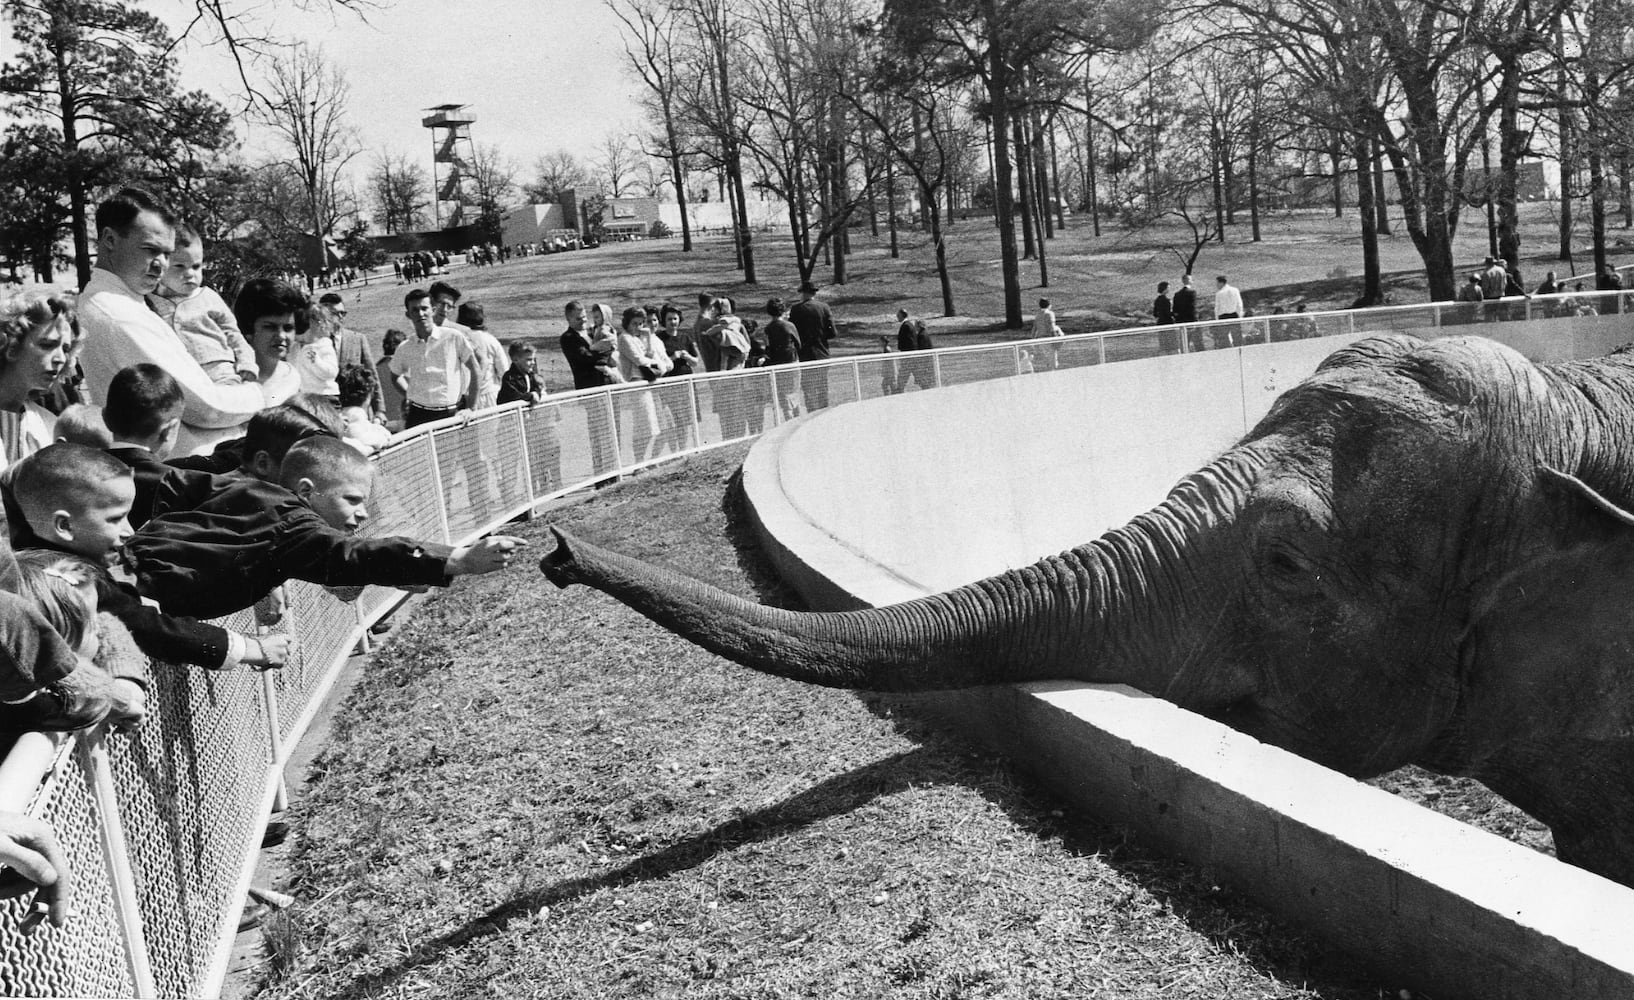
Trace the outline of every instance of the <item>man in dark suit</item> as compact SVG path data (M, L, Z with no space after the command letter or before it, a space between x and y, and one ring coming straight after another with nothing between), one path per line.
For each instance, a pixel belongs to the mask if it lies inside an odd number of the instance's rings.
M799 287L802 298L789 312L789 319L796 327L800 338L799 356L800 362L814 362L826 360L830 357L828 343L836 336L834 324L828 306L816 298L818 287L807 280ZM828 406L828 370L806 374L801 381L808 411L824 409Z
M599 350L593 347L585 329L585 312L578 300L567 302L563 310L568 329L560 337L560 346L569 366L576 390L594 388L617 382L615 363L611 349ZM589 405L584 410L595 475L615 473L617 464L610 413L605 405Z
M1197 323L1196 304L1196 292L1192 285L1192 277L1189 273L1182 276L1182 287L1176 291L1173 297L1172 313L1174 322L1181 325ZM1200 351L1204 349L1200 329L1187 329L1185 333L1191 351Z

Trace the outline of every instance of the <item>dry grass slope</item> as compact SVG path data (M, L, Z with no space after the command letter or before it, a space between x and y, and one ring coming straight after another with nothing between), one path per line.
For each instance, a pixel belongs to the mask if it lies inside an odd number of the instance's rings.
M319 761L311 795L295 803L294 917L302 954L263 997L902 997L1313 998L1373 1000L1398 985L1376 981L1186 865L1152 856L1122 831L1071 813L1000 758L921 724L903 702L818 689L753 674L694 648L591 590L556 591L527 569L466 582L421 606L374 659ZM743 450L733 448L605 490L555 516L578 532L766 602L788 603L736 525L730 481ZM543 547L542 524L523 529Z

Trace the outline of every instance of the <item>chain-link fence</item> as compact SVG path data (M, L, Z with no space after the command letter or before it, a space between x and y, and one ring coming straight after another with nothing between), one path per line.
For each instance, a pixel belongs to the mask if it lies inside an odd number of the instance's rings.
M0 992L6 995L197 996L219 991L265 822L282 797L281 771L355 646L404 595L390 588L369 587L350 604L311 584L288 584L287 622L299 650L281 671L218 673L155 663L150 718L135 735L86 733L36 762L14 752L0 767L0 809L26 810L54 825L76 872L76 917L68 927L20 935L21 902L0 904ZM1371 332L1431 336L1508 331L1515 337L1588 346L1616 340L1631 293L1594 293L1483 303L1448 303L1355 312L1297 314L907 353L879 354L582 391L418 428L375 457L376 484L365 532L463 544L546 501L666 460L752 437L789 419L852 402L939 387L1160 356ZM222 624L254 632L253 617L242 612Z

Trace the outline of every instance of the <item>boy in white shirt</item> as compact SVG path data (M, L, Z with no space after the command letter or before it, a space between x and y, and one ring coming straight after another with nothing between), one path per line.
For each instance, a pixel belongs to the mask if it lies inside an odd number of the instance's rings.
M155 291L146 296L149 305L177 331L189 353L215 384L239 384L256 381L258 368L252 349L240 331L232 312L215 291L203 285L203 264L202 242L196 232L184 224L175 228L175 249Z

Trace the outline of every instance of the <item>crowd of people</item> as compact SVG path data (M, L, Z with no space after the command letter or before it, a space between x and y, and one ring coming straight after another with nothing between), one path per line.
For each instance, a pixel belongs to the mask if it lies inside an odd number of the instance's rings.
M332 292L313 303L292 284L273 277L248 281L229 305L203 283L204 249L195 232L149 194L127 187L97 207L97 267L76 300L48 293L21 294L0 306L0 494L5 530L0 536L0 736L109 723L129 730L143 724L150 670L277 668L289 657L293 641L283 628L282 584L291 579L310 581L349 601L369 584L421 589L507 566L524 541L500 534L460 547L407 537L362 538L375 478L368 452L389 437L389 413L376 379L381 370L410 390L459 373L429 358L470 360L468 405L490 405L507 383L497 340L483 334L480 308L470 313L457 351L439 353L426 345L460 295L446 284L409 297L417 336L378 359L366 337L344 328L345 301ZM0 811L0 897L39 887L37 908L59 924L66 918L67 872L48 826ZM208 621L254 607L257 633L228 630Z

